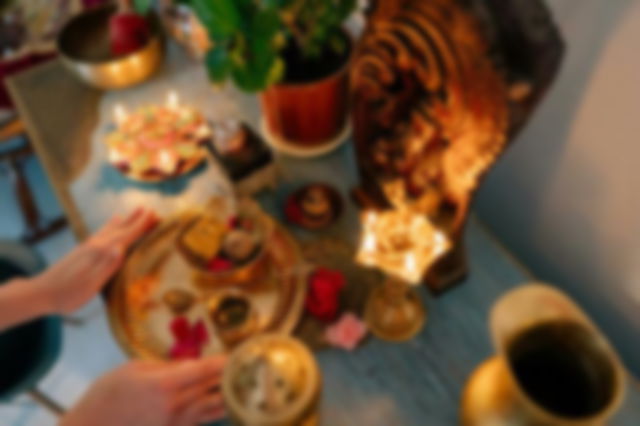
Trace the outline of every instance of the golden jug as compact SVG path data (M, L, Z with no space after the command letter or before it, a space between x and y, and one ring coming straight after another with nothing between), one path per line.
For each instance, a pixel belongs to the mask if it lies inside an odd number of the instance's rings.
M624 397L626 373L617 355L603 334L577 305L565 294L547 285L533 284L519 287L507 293L494 306L490 315L490 330L497 354L480 365L469 379L463 393L461 407L461 424L468 426L501 426L542 425L575 426L602 425L617 411Z

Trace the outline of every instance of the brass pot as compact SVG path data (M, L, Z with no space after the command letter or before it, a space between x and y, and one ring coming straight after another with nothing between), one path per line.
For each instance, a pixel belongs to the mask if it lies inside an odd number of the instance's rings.
M135 85L148 79L159 67L162 61L164 53L164 42L158 17L153 12L148 16L152 34L148 42L141 49L126 55L115 57L110 53L109 42L109 18L117 9L111 5L88 10L76 16L67 23L60 33L57 40L58 50L61 58L66 67L80 79L89 85L101 89L119 89Z
M266 333L254 337L244 342L232 352L224 369L221 386L223 398L228 415L233 424L251 426L316 426L320 424L320 402L322 390L322 379L319 367L312 353L303 343L291 337L282 334Z
M482 364L471 376L464 390L461 407L461 424L468 426L523 426L528 425L581 426L603 425L618 409L624 397L625 373L619 358L604 336L581 310L564 293L545 285L526 285L511 291L497 302L491 313L491 331L498 354Z

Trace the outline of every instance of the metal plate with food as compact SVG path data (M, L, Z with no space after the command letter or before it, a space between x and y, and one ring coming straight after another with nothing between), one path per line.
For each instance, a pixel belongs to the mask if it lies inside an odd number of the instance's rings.
M226 351L252 335L267 331L290 333L297 324L302 312L306 290L305 269L298 246L288 233L254 203L241 203L236 213L228 217L218 205L210 205L203 209L184 212L164 221L135 248L108 292L108 309L112 329L123 348L132 356L155 359L177 359L211 355Z
M211 127L207 122L203 114L193 107L179 104L176 92L170 92L165 105L146 105L128 113L122 105L117 105L114 112L116 128L106 136L106 142L108 149L108 162L129 179L144 182L158 182L185 175L205 161L207 155L204 146L211 139Z

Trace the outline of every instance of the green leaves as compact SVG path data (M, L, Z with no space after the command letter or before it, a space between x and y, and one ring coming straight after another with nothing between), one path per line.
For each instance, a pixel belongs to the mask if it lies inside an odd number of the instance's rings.
M303 54L310 56L319 56L326 47L338 50L343 48L336 36L340 31L342 23L355 7L355 0L181 0L189 3L207 31L214 47L206 54L205 61L210 79L216 82L221 82L230 77L242 90L259 91L281 80L285 72L286 65L281 55L281 51L286 45L286 40L293 38ZM134 0L144 3L154 0Z
M291 31L306 58L316 58L321 55L327 46L340 48L339 43L331 40L339 35L342 25L356 7L356 0L295 0L290 10L295 14L295 20Z
M224 41L243 29L242 20L238 6L234 0L191 0L191 5L199 19L207 30L213 42L217 42Z
M150 10L153 4L154 0L133 0L133 7L136 12L137 13L141 15L146 15Z
M232 66L229 56L229 52L227 48L221 44L217 44L205 55L205 62L208 75L211 80L217 83L222 83L228 76L231 70Z
M284 72L284 64L279 55L279 51L276 47L280 29L280 23L278 15L275 10L259 10L250 18L250 22L244 34L242 52L243 63L237 63L232 72L235 81L243 90L254 91L261 90L280 80Z

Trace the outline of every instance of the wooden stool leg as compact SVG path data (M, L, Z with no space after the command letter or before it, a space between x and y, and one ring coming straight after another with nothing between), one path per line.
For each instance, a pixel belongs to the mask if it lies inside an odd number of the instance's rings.
M6 163L10 181L11 181L14 189L16 198L27 228L22 240L28 244L32 244L62 229L66 226L66 218L57 218L47 223L43 223L31 191L23 169L23 158L31 154L31 150L26 147L8 154Z
M38 389L34 388L30 390L29 389L28 393L31 397L36 402L48 410L52 413L57 417L60 417L64 415L66 411L61 405L52 399L47 395Z

